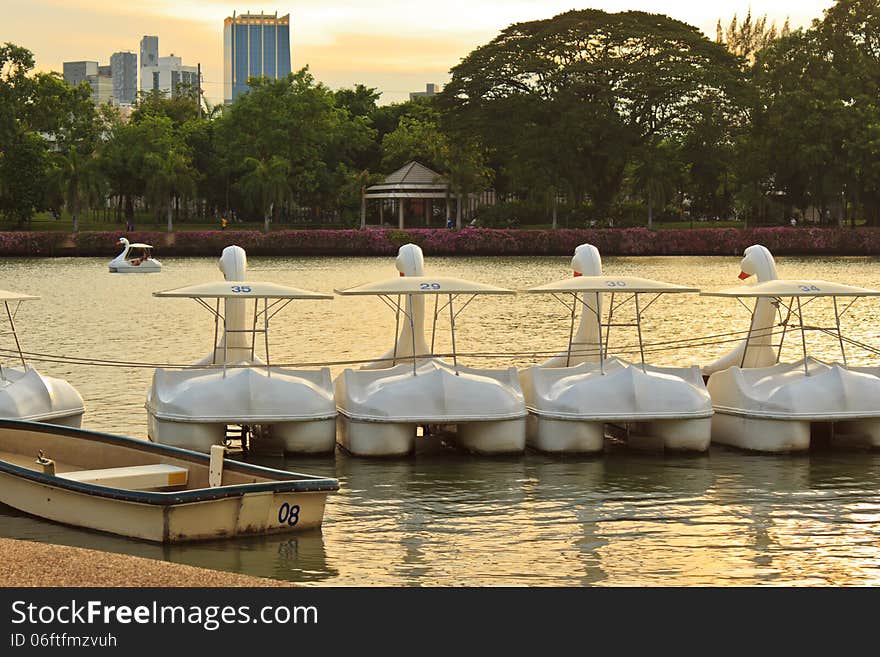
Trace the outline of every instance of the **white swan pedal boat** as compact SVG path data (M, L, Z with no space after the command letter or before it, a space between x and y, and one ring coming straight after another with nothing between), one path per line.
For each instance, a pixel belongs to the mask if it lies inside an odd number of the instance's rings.
M841 318L859 298L880 296L880 291L821 280L789 280L777 278L775 264L769 250L759 244L746 249L740 279L757 274L758 283L702 294L708 296L755 300L748 336L736 350L708 367L709 373L708 387L715 411L712 421L712 441L718 443L760 452L794 452L808 449L814 436L833 442L880 448L880 367L856 367L847 365L845 344L855 342L845 337L841 329ZM827 335L839 345L842 362L824 362L808 355L807 337L809 333ZM804 323L804 307L818 298L830 298L833 305L834 326L813 326ZM785 338L791 332L800 337L802 358L793 364L778 362ZM846 304L841 311L838 299Z
M580 245L572 261L574 277L531 288L527 292L553 295L569 308L571 319L569 344L566 351L543 364L522 370L520 378L529 414L527 436L529 445L539 451L588 453L603 451L607 424L619 427L629 446L703 452L709 448L712 404L698 367L658 367L645 363L641 324L643 311L663 294L694 293L699 289L639 277L603 275L599 251L591 245ZM641 362L635 363L608 354L611 327L636 328ZM621 320L621 306L634 305L634 320L628 323ZM603 297L608 297L607 320L603 314ZM575 334L575 320L578 309L581 313L580 324ZM640 306L640 296L651 296L646 304Z
M8 352L16 354L21 365L12 366L0 363L0 418L14 419L65 425L79 427L84 410L82 397L71 384L64 380L43 375L26 362L15 325L15 318L21 303L27 300L37 300L36 296L0 290L0 300L4 305L9 327L7 334L13 336L15 349ZM15 304L14 311L9 305Z
M348 368L336 378L336 397L339 414L339 442L348 452L362 456L399 456L414 452L418 428L427 436L441 428L450 433L459 446L476 454L521 453L525 446L525 406L515 368L500 370L467 368L458 364L455 341L455 320L458 313L479 294L515 294L512 290L455 278L424 276L422 249L410 243L401 247L397 262L399 277L335 291L344 296L370 295L379 297L396 312L399 321L403 316L403 328L392 350L376 362L359 369ZM452 364L437 358L424 339L425 298L435 299L434 327L441 314L449 313L452 344ZM453 307L459 296L471 297L458 311Z
M271 365L269 354L269 320L294 300L328 300L331 295L265 282L243 280L247 257L239 246L225 248L219 265L230 280L195 285L153 293L158 298L192 298L214 316L214 345L210 354L192 367L182 369L156 368L147 399L149 437L156 442L202 451L226 441L229 427L241 427L239 437L250 442L249 447L258 451L273 453L329 453L336 448L336 407L329 368L304 370ZM263 344L265 361L257 357L258 342Z
M224 448L216 447L211 456L134 439L71 428L0 419L0 502L23 512L68 525L162 543L298 531L322 526L326 496L339 488L335 479L276 470L224 459Z
M124 237L119 239L117 245L123 246L123 251L109 263L109 273L156 273L161 271L162 267L161 262L152 257L152 245L140 243L131 243Z

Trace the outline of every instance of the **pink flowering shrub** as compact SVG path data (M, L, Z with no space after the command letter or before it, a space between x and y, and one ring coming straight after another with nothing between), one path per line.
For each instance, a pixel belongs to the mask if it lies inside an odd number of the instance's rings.
M69 255L65 250L65 244L68 240L68 236L63 234L48 232L16 231L1 231L0 236L0 256L40 256Z
M77 236L55 232L14 231L0 233L0 256L47 256L58 255L111 256L118 252L117 239L124 235L131 241L153 244L158 255L188 255L217 256L227 245L238 244L254 255L338 255L385 256L395 254L401 245L410 242L420 245L427 254L445 256L468 255L570 255L576 246L585 242L594 244L605 255L739 255L750 244L761 243L778 255L880 255L880 228L809 228L805 227L711 228L649 230L645 228L532 230L477 228L468 227L458 231L445 229L287 230L269 232L225 230L183 231L174 233L137 231L80 232Z
M125 237L132 243L145 243L161 249L165 244L167 233L155 231L139 231L127 232L122 230L114 231L87 231L79 232L75 237L75 255L84 256L108 256L113 257L121 251L121 247L116 244L120 237Z

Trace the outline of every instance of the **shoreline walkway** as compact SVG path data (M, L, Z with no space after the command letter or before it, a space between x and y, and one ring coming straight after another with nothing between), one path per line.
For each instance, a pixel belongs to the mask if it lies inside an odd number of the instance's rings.
M206 569L187 565L89 549L11 539L0 538L0 586L5 587L286 587L295 585L289 582Z

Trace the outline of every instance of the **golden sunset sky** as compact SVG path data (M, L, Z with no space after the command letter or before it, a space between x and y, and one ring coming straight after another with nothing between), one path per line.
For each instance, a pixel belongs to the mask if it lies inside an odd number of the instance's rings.
M38 70L61 70L63 61L90 60L108 65L111 53L122 50L138 52L141 35L158 35L160 56L179 55L187 66L201 63L206 94L213 103L222 99L222 20L234 11L291 14L291 63L294 71L308 64L316 78L334 89L362 83L382 91L382 104L407 99L410 91L423 90L426 82L446 83L449 69L476 47L482 45L511 23L546 18L570 9L592 7L609 11L640 10L666 14L696 26L713 38L718 17L725 25L735 12L742 18L750 6L748 0L701 0L612 0L591 3L572 0L442 0L428 3L417 0L291 0L248 4L210 0L0 0L4 15L0 21L0 42L13 42L34 52ZM793 27L806 26L833 4L833 0L769 0L751 6L755 15L766 14L780 26L788 16Z

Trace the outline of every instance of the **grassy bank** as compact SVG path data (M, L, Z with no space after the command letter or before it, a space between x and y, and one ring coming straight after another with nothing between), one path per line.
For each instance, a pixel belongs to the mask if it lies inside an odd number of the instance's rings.
M455 256L480 255L570 255L578 244L587 243L595 244L604 255L739 255L750 244L761 243L778 255L880 255L880 228L846 228L774 227L741 229L712 227L708 228L649 230L644 228L531 230L466 228L460 231L442 229L299 230L276 230L266 234L257 230L183 230L172 233L153 231L137 231L127 234L128 239L155 245L158 255L217 256L226 245L238 244L254 255L332 255L385 256L394 254L400 245L410 242L418 244L430 255ZM111 256L117 253L116 241L122 232L114 231L82 231L75 235L49 231L0 231L0 256Z

